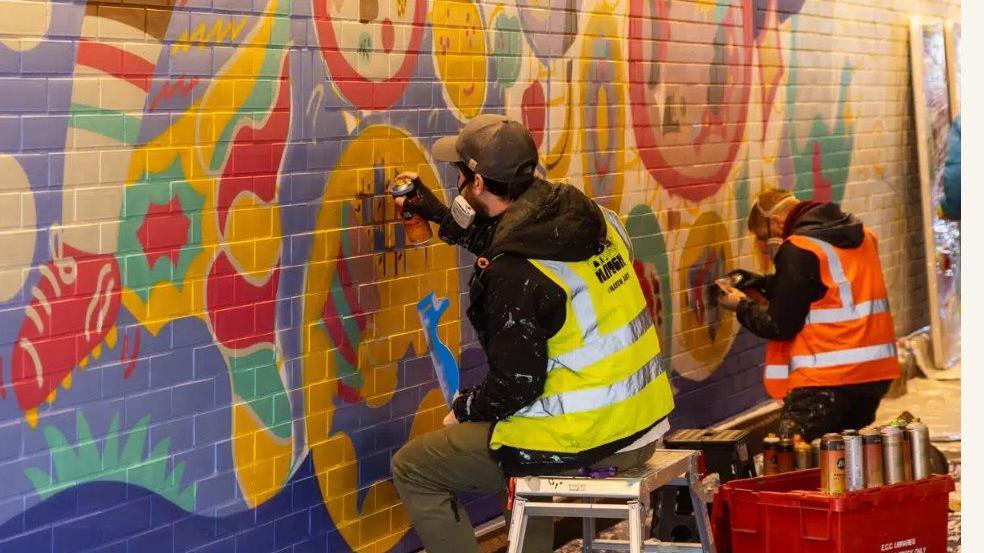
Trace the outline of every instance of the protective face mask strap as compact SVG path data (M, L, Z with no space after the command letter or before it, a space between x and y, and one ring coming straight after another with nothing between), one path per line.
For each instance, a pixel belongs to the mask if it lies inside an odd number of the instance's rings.
M779 202L775 205L767 212L766 212L757 201L755 204L755 209L767 220L775 213L781 209L785 205L792 202L799 202L794 196L789 196Z

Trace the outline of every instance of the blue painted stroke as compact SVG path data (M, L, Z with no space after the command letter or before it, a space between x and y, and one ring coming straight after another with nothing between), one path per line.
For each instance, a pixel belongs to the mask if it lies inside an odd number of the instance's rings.
M460 386L460 373L458 365L452 352L440 339L438 332L438 325L441 317L451 304L447 298L438 299L435 293L431 292L417 303L417 311L421 322L436 375L442 392L449 407Z

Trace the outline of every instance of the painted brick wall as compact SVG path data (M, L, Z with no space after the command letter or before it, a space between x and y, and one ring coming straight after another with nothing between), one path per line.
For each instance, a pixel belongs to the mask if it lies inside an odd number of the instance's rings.
M908 15L959 16L959 1L695 0L519 1L425 0L157 0L69 2L0 0L0 517L0 551L409 551L417 544L389 479L389 458L407 439L437 427L446 411L434 372L461 370L462 385L474 385L486 370L472 330L463 319L471 258L446 246L409 247L382 187L399 169L414 169L450 199L454 174L429 160L429 144L480 112L508 113L533 129L547 175L573 183L625 216L677 393L676 426L709 425L760 401L762 344L714 305L704 288L718 274L738 266L766 268L767 262L744 235L742 221L756 192L771 185L791 189L800 197L841 201L879 232L898 333L927 324L922 253L908 64ZM494 516L497 499L477 496L466 502L475 522Z

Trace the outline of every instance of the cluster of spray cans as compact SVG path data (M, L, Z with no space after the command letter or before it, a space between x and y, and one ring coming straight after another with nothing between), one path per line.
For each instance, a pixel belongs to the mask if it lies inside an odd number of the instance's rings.
M819 466L821 474L821 488L823 492L834 495L852 491L926 478L930 475L930 444L928 427L917 419L907 424L905 420L897 419L880 428L867 428L860 430L845 430L841 433L829 433L809 444L798 437L781 439L772 434L764 439L764 474L768 475Z

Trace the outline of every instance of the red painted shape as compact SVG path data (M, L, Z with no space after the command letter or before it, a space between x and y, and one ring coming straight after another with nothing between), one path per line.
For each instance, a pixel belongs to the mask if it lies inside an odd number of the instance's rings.
M148 92L150 87L149 77L154 73L154 64L147 61L137 55L107 44L83 39L79 43L77 53L76 64L85 66L99 70L126 81Z
M206 309L215 339L227 348L241 349L274 342L276 311L276 302L280 271L279 264L267 275L252 275L248 280L233 264L226 251L221 251L210 268L206 281ZM237 131L219 185L217 214L220 231L225 233L228 221L228 212L235 198L242 192L251 192L264 202L276 201L277 181L290 125L290 110L289 65L285 59L282 67L279 87L272 107L261 129L247 125ZM257 284L256 279L266 277L262 283Z
M742 0L737 18L730 11L721 26L730 34L740 33L723 66L731 80L726 87L719 109L729 112L716 115L705 112L701 119L701 128L697 137L688 144L667 143L663 138L662 123L650 116L654 101L649 81L654 65L666 65L674 29L666 0L630 0L628 32L629 88L634 131L641 159L654 179L671 194L693 201L700 201L718 192L729 174L742 142L751 92L752 50L754 43L754 0ZM646 36L645 27L651 23L651 16L658 22L658 40ZM693 154L684 163L669 156L689 147ZM724 137L715 148L705 148L705 141L712 136ZM653 6L655 13L650 16L644 13L647 6ZM648 47L655 50L648 58L644 52ZM693 174L695 168L705 171ZM729 113L738 106L738 113Z
M151 203L137 232L137 238L143 249L149 267L153 268L157 261L163 257L168 259L173 267L177 267L178 259L182 247L186 245L189 230L191 223L182 209L180 200L177 196L173 196L168 204Z
M343 315L336 306L334 299L330 293L322 310L322 319L330 338L346 361L354 366L358 365L356 346L348 338L342 319ZM337 273L338 283L345 298L348 316L354 317L360 334L365 331L367 324L367 318L358 301L356 287L352 282L348 264L344 258L340 247L337 259Z
M135 368L139 354L141 333L138 328L135 333L133 352L129 355L129 359L123 373L124 379L128 379L132 374L132 373ZM124 336L123 354L121 356L121 362L125 361L126 351L128 347L128 342L127 340L128 336Z
M186 81L184 75L177 80L164 83L153 97L150 103L150 110L154 110L161 101L167 100L175 96L184 97L190 95L199 82L199 77L194 77Z
M426 20L427 4L426 0L406 0L415 4L414 18L409 27L410 37L402 62L392 76L383 80L374 80L364 77L349 63L340 50L328 10L329 3L324 0L312 0L315 27L323 58L334 83L356 108L367 110L383 110L389 107L400 98L408 84L415 68L421 46Z
M344 403L353 404L360 402L362 397L359 389L345 384L343 381L339 380L337 386L338 386L338 390L337 394L340 400L344 402Z
M50 262L32 292L34 299L26 309L33 312L34 316L25 318L14 345L11 370L12 386L22 411L38 407L48 396L91 351L102 342L114 324L119 310L120 273L114 255L89 255L64 243L61 257Z
M663 319L663 309L658 280L655 276L655 272L651 264L643 262L639 260L634 260L633 266L639 279L643 294L646 300L648 310L654 323L658 329L662 329Z
M256 285L249 281L234 267L226 253L222 252L217 257L210 268L206 285L206 308L213 332L218 342L229 348L240 349L259 344L273 343L276 312L276 298L280 274L279 267L274 268L268 279L262 285Z
M289 84L289 64L285 61L281 72L280 85L272 108L263 127L257 129L248 125L243 127L237 131L219 186L217 205L219 228L222 233L226 233L227 217L228 211L236 197L242 192L247 191L251 192L264 202L272 202L276 197L278 175L286 144L290 122L291 102Z
M386 54L390 54L395 45L395 30L392 22L388 17L381 22L381 35L383 50Z
M832 199L832 181L824 176L822 172L822 155L821 146L819 141L814 141L812 149L813 200L820 202L830 202Z
M546 119L546 103L545 96L542 84L538 80L532 82L524 91L521 103L522 117L523 123L530 131L537 147L540 148L543 142Z

